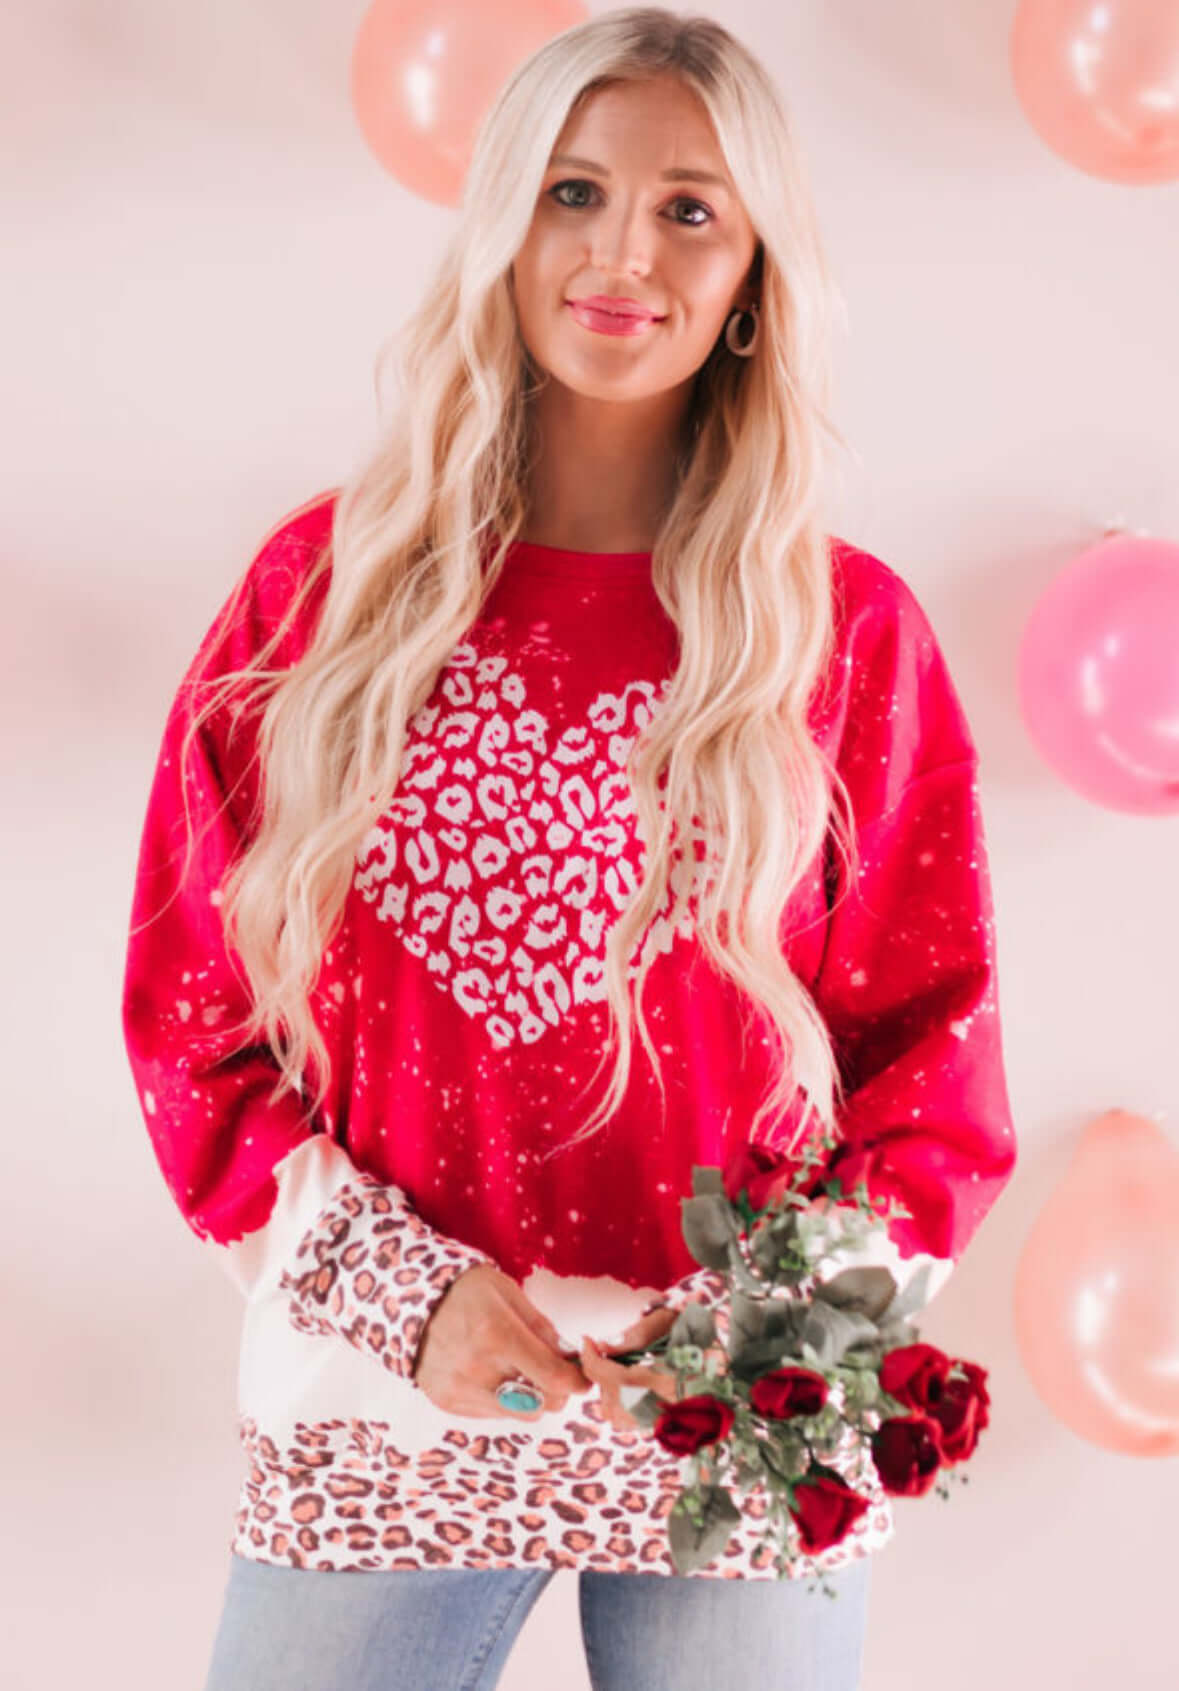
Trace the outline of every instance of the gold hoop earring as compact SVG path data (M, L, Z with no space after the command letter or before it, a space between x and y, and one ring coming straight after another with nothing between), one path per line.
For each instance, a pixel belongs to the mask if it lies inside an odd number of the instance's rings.
M725 332L725 342L730 351L738 356L747 357L752 355L758 338L759 326L758 309L756 304L752 304L747 310L735 309L727 322ZM739 320L748 316L752 321L752 329L745 345L738 344L735 337Z

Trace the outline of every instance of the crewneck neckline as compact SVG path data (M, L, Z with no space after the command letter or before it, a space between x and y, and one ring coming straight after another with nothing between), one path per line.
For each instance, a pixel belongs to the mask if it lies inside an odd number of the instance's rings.
M516 539L510 546L508 556L512 573L523 572L561 579L590 580L605 583L630 583L650 577L652 551L590 552Z

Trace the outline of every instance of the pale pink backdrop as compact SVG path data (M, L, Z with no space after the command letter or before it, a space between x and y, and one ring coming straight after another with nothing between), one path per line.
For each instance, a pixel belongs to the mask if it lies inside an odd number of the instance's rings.
M239 1297L198 1255L153 1162L121 1044L119 998L134 856L164 713L197 640L264 531L285 511L346 475L376 426L371 372L377 347L418 297L453 213L404 192L365 151L347 101L349 53L365 0L16 0L0 17L3 298L4 621L6 1154L3 1242L4 1682L9 1691L82 1684L100 1691L201 1691L222 1594L240 1465L233 1424ZM764 2L714 8L771 66L796 114L851 324L838 349L837 419L856 451L836 529L899 568L931 613L978 738L998 916L1001 1006L1022 1157L1012 1185L924 1322L923 1337L990 1366L994 1421L953 1500L899 1503L897 1538L875 1561L864 1691L1068 1685L1070 1691L1161 1691L1179 1678L1173 1597L1179 1469L1102 1452L1060 1426L1035 1396L1015 1352L1010 1299L1018 1247L1092 1112L1116 1106L1177 1120L1177 821L1103 813L1069 790L1036 758L1017 713L1014 658L1025 617L1056 569L1112 521L1178 537L1179 187L1126 188L1087 178L1050 154L1022 118L1006 70L1013 0L825 0L785 7ZM528 1620L501 1682L506 1691L586 1686L573 1576L559 1573Z

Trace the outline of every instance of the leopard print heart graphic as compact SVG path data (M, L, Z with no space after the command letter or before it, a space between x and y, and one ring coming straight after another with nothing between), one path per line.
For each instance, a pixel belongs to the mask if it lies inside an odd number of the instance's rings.
M607 925L629 900L642 869L626 758L667 684L638 680L594 698L584 720L553 737L544 713L527 705L525 684L502 654L481 654L469 639L455 647L431 700L411 717L397 794L358 852L354 886L469 1017L482 1020L495 1048L537 1041L577 1004L605 1000L603 965ZM667 918L681 877L700 870L694 843L688 858L673 846L672 883L644 944L669 951L677 933ZM690 913L678 925L685 938L693 932Z

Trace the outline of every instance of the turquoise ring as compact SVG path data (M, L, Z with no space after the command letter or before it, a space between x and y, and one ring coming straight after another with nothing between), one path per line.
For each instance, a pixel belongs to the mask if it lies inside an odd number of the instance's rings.
M495 1395L501 1407L508 1411L530 1413L542 1407L544 1398L529 1381L521 1377L516 1377L501 1383L496 1389Z

